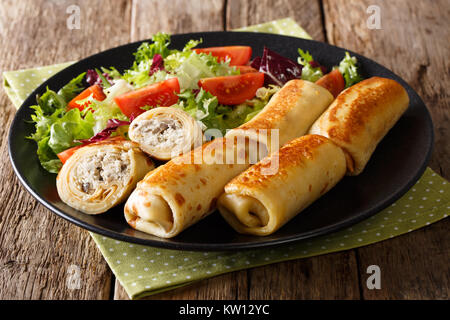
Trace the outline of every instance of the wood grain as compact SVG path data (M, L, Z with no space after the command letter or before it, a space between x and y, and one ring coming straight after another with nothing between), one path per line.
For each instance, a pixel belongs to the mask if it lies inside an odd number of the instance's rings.
M320 41L324 41L324 30L322 24L322 19L319 0L298 0L294 1L290 0L227 0L226 17L227 30L253 25L287 17L291 17L309 33L313 39Z
M1 117L0 138L0 201L1 205L0 213L0 299L109 299L111 287L111 273L106 263L87 232L57 217L35 201L20 184L14 174L8 159L7 144L7 132L15 111L2 89L0 96ZM128 1L72 1L60 1L27 0L25 1L0 1L0 33L2 46L0 46L0 71L40 66L78 59L113 46L129 42L131 13ZM66 8L74 3L81 8L81 30L68 30ZM79 271L80 281L79 289L75 286L69 287L67 283L74 275L71 271ZM124 24L118 24L110 17L118 17Z
M450 99L447 89L450 77L450 46L448 41L440 39L450 39L449 23L450 9L446 0L428 1L376 1L372 0L356 1L339 1L325 0L324 7L327 37L331 43L356 51L377 61L391 69L406 80L422 97L432 116L435 130L435 146L430 165L435 170L448 179L450 178L450 129L449 125ZM450 238L448 232L450 223L447 219L416 232L357 250L364 299L449 299L449 270L448 263ZM371 264L379 264L382 274L382 290L368 290L365 284L367 278L366 269ZM366 22L369 15L366 11L370 5L376 5L380 8L381 18L381 29L368 29Z
M134 41L146 39L150 38L153 34L161 31L171 33L182 33L206 31L220 31L224 30L224 8L225 0L192 1L178 0L165 1L155 0L134 0L132 6L131 39Z

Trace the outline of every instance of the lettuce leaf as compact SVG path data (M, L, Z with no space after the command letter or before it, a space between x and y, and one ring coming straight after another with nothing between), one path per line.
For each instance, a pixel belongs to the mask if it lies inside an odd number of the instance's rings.
M363 78L360 74L358 70L356 57L351 57L349 53L347 51L342 61L340 62L338 67L337 67L341 73L344 77L346 86L345 87L347 88L361 81Z
M242 104L234 106L227 106L219 104L216 97L202 89L198 90L185 90L179 94L180 99L177 105L173 105L185 111L195 119L200 122L204 131L211 129L219 129L224 136L227 129L235 128L248 121L262 110L268 102L272 95L278 91L280 87L271 85L267 88L264 87L257 90L256 97Z
M302 65L303 66L301 79L306 80L311 82L315 82L321 78L324 74L327 71L315 61L310 53L307 50L306 52L299 48L298 51L299 55L298 59L298 63Z

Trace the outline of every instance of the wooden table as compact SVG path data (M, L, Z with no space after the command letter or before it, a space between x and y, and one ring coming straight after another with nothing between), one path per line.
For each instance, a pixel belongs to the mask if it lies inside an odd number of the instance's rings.
M380 62L404 78L421 95L431 112L435 128L436 142L430 166L445 178L450 179L450 158L449 95L446 88L449 84L450 60L450 5L448 0L421 1L407 0L388 1L374 0L351 1L321 0L214 0L210 1L170 0L1 0L0 5L0 71L40 66L79 59L108 48L149 37L157 31L176 33L200 31L227 30L286 17L293 17L315 39L348 48ZM363 248L240 271L202 281L193 285L153 296L156 299L448 299L450 291L449 252L449 236L450 220L447 219L415 232ZM116 280L88 233L56 216L35 201L20 184L14 174L8 158L7 135L15 110L2 89L0 93L1 119L0 180L0 299L127 299L125 292ZM368 290L366 285L368 265L379 265L382 272L382 290ZM81 8L81 29L68 30L66 8L74 3ZM69 290L66 285L70 264L81 267L81 289ZM368 29L366 21L373 12L367 12L369 5L376 5L380 8L381 29Z

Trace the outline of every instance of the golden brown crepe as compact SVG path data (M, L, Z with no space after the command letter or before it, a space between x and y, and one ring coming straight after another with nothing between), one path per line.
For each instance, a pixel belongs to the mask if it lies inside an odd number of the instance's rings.
M88 214L97 214L102 213L125 200L138 183L154 166L152 162L138 147L134 142L115 138L92 144L80 148L67 160L58 174L56 184L58 193L62 201L74 208Z
M237 128L231 130L227 133L226 137L243 136L247 137L251 140L258 142L260 146L266 146L265 155L277 150L279 146L283 145L294 138L299 137L305 134L316 119L324 112L334 99L333 95L326 89L309 81L299 80L291 80L284 85L270 100L263 110L251 120ZM273 137L277 143L273 144L271 143L274 132L271 130L278 130L278 137Z
M145 112L133 120L128 131L130 139L138 144L142 150L153 157L162 160L168 160L181 154L189 152L193 147L201 145L203 136L201 127L189 114L182 110L174 107L158 107Z
M293 140L279 150L250 168L229 182L224 188L225 192L221 195L218 201L218 207L223 217L234 229L240 233L263 236L272 234L313 202L337 184L346 173L346 162L344 152L327 138L317 135L308 135ZM271 175L266 175L261 172L274 161L279 163L278 173Z
M294 80L289 82L273 96L266 107L256 117L246 124L239 128L246 132L242 136L232 129L225 138L220 138L193 151L189 154L175 158L147 175L130 196L125 206L125 216L128 223L135 229L165 238L173 237L210 213L216 208L216 201L222 192L226 183L249 167L251 163L255 163L267 154L267 150L262 154L254 155L249 145L251 137L246 134L252 130L259 130L278 129L280 134L280 143L284 143L304 133L333 100L333 96L325 89L310 82L299 80ZM221 148L226 146L233 158L239 157L241 163L231 164L211 163L213 156L204 154L205 149L216 148ZM201 159L195 164L184 164L185 160L194 158Z
M216 208L216 201L226 183L249 166L245 150L239 150L231 139L219 138L194 150L190 153L171 160L148 174L139 184L126 203L124 212L126 220L130 226L141 231L165 238L169 238L178 234L183 230L206 216ZM229 159L230 164L227 164L226 154L233 155L234 159Z
M309 133L322 135L329 138L346 151L348 160L348 175L357 175L362 172L378 144L398 120L408 107L409 99L407 92L400 84L393 80L379 77L373 77L352 86L341 93L330 106L311 127Z

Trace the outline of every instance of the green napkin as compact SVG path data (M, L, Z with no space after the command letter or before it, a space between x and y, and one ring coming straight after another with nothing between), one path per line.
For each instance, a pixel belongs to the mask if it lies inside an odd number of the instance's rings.
M131 298L135 299L189 284L189 283L228 272L287 260L307 257L350 249L374 243L412 231L447 217L450 211L450 184L428 167L420 180L400 199L389 207L368 219L344 230L328 235L276 247L232 252L195 252L160 249L118 241L91 233L93 238L113 272ZM45 79L72 63L67 63L45 67L3 73L5 90L15 106L19 107L24 99ZM241 29L242 31L269 32L309 38L309 35L290 18Z

